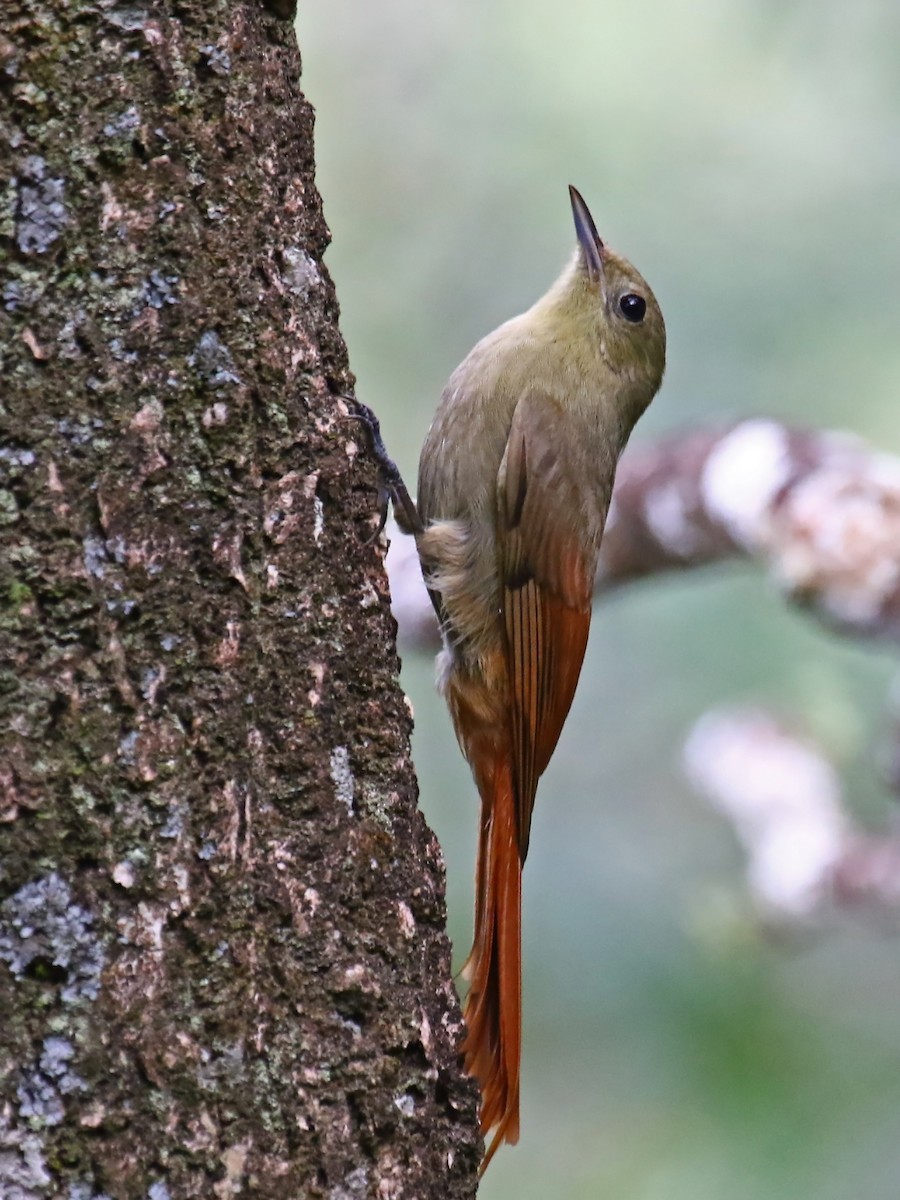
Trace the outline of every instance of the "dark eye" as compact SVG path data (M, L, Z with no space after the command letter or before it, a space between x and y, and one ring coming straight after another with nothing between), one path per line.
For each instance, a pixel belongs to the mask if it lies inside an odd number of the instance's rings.
M619 304L620 310L625 319L633 323L639 323L644 317L646 310L646 302L644 298L634 293L629 293L621 297Z

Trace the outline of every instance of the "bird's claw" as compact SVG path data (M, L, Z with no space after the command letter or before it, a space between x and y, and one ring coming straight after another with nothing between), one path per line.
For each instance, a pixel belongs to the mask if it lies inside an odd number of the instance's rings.
M386 526L389 510L389 505L393 498L391 491L383 483L379 483L377 495L377 509L379 518L378 523L372 535L365 541L364 545L372 545L377 541Z
M379 420L370 407L348 395L345 399L353 403L356 411L348 413L349 418L360 422L366 431L369 450L378 468L378 501L379 523L369 542L376 541L384 529L387 519L389 501L393 503L398 522L406 532L421 533L422 526L416 507L409 494L397 465L388 453L381 433Z

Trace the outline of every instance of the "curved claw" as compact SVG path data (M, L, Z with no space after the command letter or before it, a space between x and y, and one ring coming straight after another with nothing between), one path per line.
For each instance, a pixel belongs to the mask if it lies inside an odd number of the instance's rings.
M370 452L377 465L379 477L379 506L380 522L371 540L376 540L384 528L387 517L388 500L392 501L401 527L407 532L419 535L424 529L415 505L406 487L398 467L387 451L381 432L379 419L369 407L353 397L343 396L342 398L352 403L357 411L348 413L348 418L359 421L366 430Z
M379 519L377 527L371 536L365 540L364 544L368 546L373 544L377 541L384 529L387 521L389 507L389 503L392 498L390 491L384 485L380 485L378 489L378 507Z

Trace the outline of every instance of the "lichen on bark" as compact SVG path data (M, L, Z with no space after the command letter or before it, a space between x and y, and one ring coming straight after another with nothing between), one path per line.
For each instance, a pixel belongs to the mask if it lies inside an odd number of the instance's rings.
M26 1197L391 1197L472 1196L478 1153L473 1086L458 1074L459 1011L449 975L440 851L416 809L408 710L401 692L381 553L367 542L374 526L375 480L346 397L352 387L333 288L321 258L329 239L314 181L312 114L298 89L299 60L291 27L255 0L7 0L0 42L0 147L8 183L0 197L0 718L0 1179Z

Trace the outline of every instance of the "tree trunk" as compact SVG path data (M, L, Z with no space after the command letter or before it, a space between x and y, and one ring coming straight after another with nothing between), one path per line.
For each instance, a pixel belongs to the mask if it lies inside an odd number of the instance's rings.
M479 1152L473 1087L456 1067L460 1017L450 975L440 851L416 809L408 710L401 692L381 554L367 542L375 526L375 477L344 394L352 387L331 283L321 261L328 237L314 183L312 112L298 91L299 61L292 26L254 0L4 0L0 50L0 115L7 186L0 207L2 394L0 398L0 711L0 1193L5 1197L273 1197L471 1197Z

